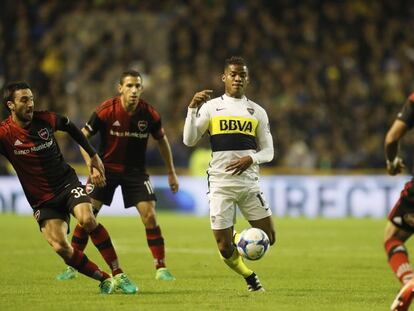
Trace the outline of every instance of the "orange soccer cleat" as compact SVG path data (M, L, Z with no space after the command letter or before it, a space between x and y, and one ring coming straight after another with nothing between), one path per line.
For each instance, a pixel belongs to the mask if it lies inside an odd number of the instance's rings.
M414 295L414 280L410 280L412 281L407 282L401 289L391 306L391 311L407 311L411 303L412 299Z

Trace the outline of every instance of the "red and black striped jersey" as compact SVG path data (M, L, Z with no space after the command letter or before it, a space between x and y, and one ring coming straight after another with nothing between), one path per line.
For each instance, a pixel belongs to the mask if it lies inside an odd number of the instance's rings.
M99 132L101 137L99 151L106 170L112 172L123 172L129 169L136 169L145 172L145 162L146 152L149 134L156 140L163 138L164 134L159 113L150 105L145 101L140 99L135 112L131 115L126 112L122 106L120 97L118 96L104 102L95 110L86 124L85 128L93 135Z
M77 179L76 173L65 161L53 133L60 128L63 122L68 122L68 119L51 112L44 111L39 113L35 111L33 117L31 124L26 128L22 128L14 122L11 116L10 116L0 124L0 153L4 155L10 162L14 168L20 181L28 201L33 208L53 198L63 190L68 184Z

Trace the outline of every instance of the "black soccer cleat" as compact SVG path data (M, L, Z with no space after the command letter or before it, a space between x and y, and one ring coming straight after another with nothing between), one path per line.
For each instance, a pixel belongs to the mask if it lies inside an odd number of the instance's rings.
M248 291L252 292L255 291L265 291L265 290L262 286L259 279L255 273L253 272L251 275L245 278L247 285Z

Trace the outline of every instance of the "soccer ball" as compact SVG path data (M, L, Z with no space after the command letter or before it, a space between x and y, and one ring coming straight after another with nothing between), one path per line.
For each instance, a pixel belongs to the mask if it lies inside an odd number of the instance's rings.
M267 251L269 246L269 239L267 235L263 230L256 228L249 228L244 230L240 233L240 237L237 243L237 249L240 255L249 260L257 260L263 257Z

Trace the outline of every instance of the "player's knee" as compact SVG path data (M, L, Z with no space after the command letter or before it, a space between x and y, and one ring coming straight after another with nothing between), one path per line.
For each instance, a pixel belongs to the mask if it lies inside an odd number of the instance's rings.
M230 244L231 245L219 244L218 247L218 249L222 257L226 258L230 258L232 256L234 249L234 247Z
M79 219L78 220L79 223L88 233L92 231L96 228L98 224L95 217L91 214L89 215L88 215Z
M156 217L154 213L146 213L145 215L141 215L142 222L143 222L146 228L155 228L156 226Z

